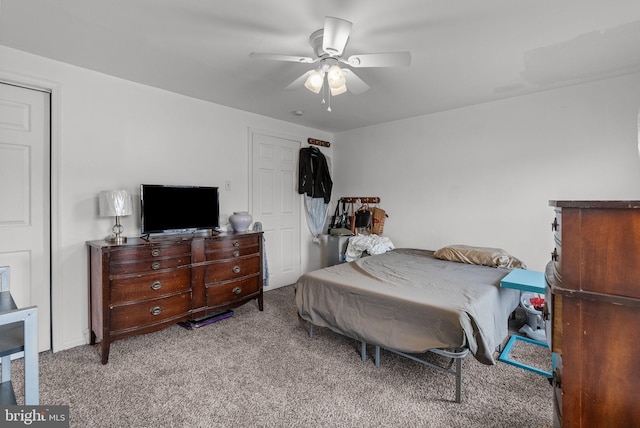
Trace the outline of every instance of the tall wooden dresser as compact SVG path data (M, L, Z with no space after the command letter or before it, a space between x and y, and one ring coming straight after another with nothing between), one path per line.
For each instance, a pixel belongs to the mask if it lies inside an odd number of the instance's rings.
M550 206L555 207L555 219L552 224L555 235L555 248L545 273L552 297L548 310L551 320L551 340L554 357L554 371L555 425L565 427L640 427L640 201L550 201Z
M101 341L102 363L107 364L111 341L134 335L156 331L182 321L198 319L239 306L253 299L257 299L259 310L263 311L263 247L262 232L245 232L203 236L170 236L147 239L131 238L125 244L111 244L102 240L86 242L89 248L90 322L91 344Z

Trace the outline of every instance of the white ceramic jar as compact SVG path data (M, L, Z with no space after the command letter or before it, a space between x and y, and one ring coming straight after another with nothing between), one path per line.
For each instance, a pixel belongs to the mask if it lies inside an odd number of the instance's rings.
M239 211L234 213L229 217L229 221L234 231L239 232L243 232L247 230L252 221L252 216L246 211Z

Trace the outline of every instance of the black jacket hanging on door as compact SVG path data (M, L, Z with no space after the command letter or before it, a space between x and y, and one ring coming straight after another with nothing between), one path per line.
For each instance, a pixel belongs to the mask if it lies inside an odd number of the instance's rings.
M299 160L299 178L298 193L301 194L305 193L312 198L324 198L325 203L329 203L333 184L331 178L327 162L325 157L318 148L312 146L300 149Z

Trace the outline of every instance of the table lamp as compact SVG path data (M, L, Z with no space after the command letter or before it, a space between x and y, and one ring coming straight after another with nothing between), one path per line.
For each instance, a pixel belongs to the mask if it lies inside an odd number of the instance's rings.
M99 197L99 212L100 216L105 216L116 217L116 222L112 229L113 235L106 238L106 241L111 243L120 244L125 243L128 238L121 236L124 229L120 222L120 217L124 216L133 214L132 203L132 196L128 190L110 190L100 192Z

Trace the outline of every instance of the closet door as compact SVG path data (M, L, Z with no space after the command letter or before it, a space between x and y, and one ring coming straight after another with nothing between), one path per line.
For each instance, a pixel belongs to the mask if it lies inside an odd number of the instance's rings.
M38 305L38 334L39 351L48 350L50 346L50 132L50 93L0 83L0 266L10 266L10 290L18 307Z
M275 288L294 283L301 275L301 250L300 246L301 234L301 199L297 192L297 169L298 155L301 145L300 141L260 133L251 132L252 186L251 192L253 221L262 223L264 232L266 253L269 271L269 289Z

